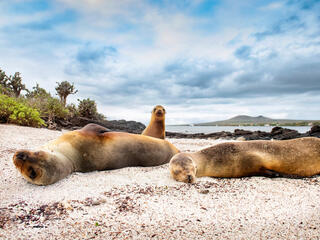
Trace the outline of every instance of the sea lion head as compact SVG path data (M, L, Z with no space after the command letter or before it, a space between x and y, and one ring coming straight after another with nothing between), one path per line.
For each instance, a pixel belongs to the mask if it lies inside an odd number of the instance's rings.
M159 105L157 105L157 107L156 105L152 111L152 115L153 115L155 119L159 121L164 120L166 111L165 110L163 106Z
M19 150L14 154L13 158L13 162L16 167L21 173L26 180L31 183L38 185L46 185L51 184L55 182L60 179L61 172L65 171L57 163L57 157L44 151L39 151Z
M172 177L177 181L188 183L194 183L196 179L196 174L197 168L195 163L189 155L185 153L178 153L171 158L169 165L170 172Z

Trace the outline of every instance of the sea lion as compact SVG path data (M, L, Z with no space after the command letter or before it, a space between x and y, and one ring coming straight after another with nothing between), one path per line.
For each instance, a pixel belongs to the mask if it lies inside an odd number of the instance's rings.
M150 122L148 126L146 127L142 133L142 135L150 136L156 138L165 139L165 115L166 111L165 110L161 105L156 105L158 106L155 106L151 113L152 113Z
M298 178L316 175L320 173L320 138L306 137L297 139L276 141L263 140L240 142L234 142L222 143L199 151L194 153L179 153L172 157L170 161L169 167L171 175L175 180L188 183L193 183L197 177L207 176L214 177L240 177L258 175L272 177L291 177Z
M13 157L14 164L26 180L37 185L47 185L52 184L64 178L73 172L87 172L97 170L102 170L115 169L132 166L155 166L167 163L173 155L179 152L177 148L167 141L146 136L121 132L111 132L105 128L95 124L87 124L83 129L68 132L34 151L22 150L16 152Z

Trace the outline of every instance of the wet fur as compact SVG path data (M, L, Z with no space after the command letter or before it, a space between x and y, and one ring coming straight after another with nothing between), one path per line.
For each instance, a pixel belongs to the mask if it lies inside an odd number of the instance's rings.
M74 171L87 172L97 170L102 170L115 169L132 166L155 166L164 164L169 162L170 158L179 151L170 143L166 141L145 136L120 132L111 132L105 128L95 124L90 124L80 130L69 132L41 147L37 151L21 150L15 153L13 160L14 164L21 173L29 182L40 185L46 185L51 184L65 177ZM33 171L36 171L37 177L33 179Z
M238 142L224 143L213 146L194 153L180 153L174 156L170 161L170 170L171 174L176 180L186 182L187 175L191 175L195 177L207 176L216 177L240 177L257 175L261 175L271 177L309 177L320 173L320 138L307 137L292 140L274 141L268 141L264 140L256 141ZM178 176L174 174L175 169L186 168L182 162L186 161L190 164L190 158L196 166L196 172L187 170Z

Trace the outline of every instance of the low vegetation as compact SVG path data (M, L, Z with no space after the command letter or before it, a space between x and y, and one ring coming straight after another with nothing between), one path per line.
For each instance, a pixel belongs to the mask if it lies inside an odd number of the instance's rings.
M43 119L41 119L39 111L33 108L22 102L19 102L19 100L5 95L0 95L0 122L12 123L15 124L35 127L39 127L44 126L46 125Z
M79 101L78 107L74 104L67 104L67 97L71 94L75 94L79 91L75 89L75 85L65 81L57 82L56 93L60 98L53 96L38 84L30 90L23 84L21 75L18 71L12 76L8 76L5 72L0 69L0 123L10 123L27 126L38 127L46 126L50 128L57 125L58 121L70 121L75 118L79 117L83 117L96 120L105 120L105 115L98 113L95 101L88 98Z

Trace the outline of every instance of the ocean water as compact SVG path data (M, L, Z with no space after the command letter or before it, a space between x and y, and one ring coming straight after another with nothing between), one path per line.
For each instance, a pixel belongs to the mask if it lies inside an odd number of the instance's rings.
M179 126L169 125L167 126L166 127L166 131L172 132L187 133L203 133L207 134L208 133L219 132L223 131L234 132L235 129L240 129L254 131L258 131L258 130L262 131L269 132L272 130L273 126ZM298 126L300 127L292 126L282 126L280 127L297 130L300 133L304 133L310 130L311 126Z

